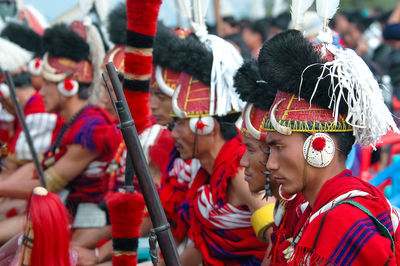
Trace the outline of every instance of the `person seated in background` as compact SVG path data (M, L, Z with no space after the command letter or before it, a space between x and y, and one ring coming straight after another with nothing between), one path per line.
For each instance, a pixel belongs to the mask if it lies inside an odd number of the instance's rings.
M1 31L0 36L9 40L24 48L32 53L33 57L28 64L28 71L30 75L31 82L33 87L38 91L40 90L43 84L43 79L41 76L42 66L43 64L42 59L44 51L43 48L43 40L42 35L40 35L31 28L29 27L29 23L23 24L25 23L10 21L5 26Z
M222 17L222 31L220 34L221 37L226 37L224 36L240 33L240 26L233 16L226 16Z
M74 218L74 225L75 229L72 237L73 242L85 242L89 239L79 239L80 231L90 230L81 227L96 227L101 219L97 205L104 197L107 191L108 178L106 173L106 169L110 163L117 149L121 139L121 135L109 116L103 109L89 104L88 99L92 91L92 85L95 69L92 64L93 56L99 55L102 51L92 51L94 47L89 45L88 40L99 41L99 36L94 30L93 25L84 25L80 22L74 22L68 27L62 24L47 29L44 35L44 44L46 52L42 74L44 79L44 84L40 92L43 98L47 112L59 112L65 123L51 148L45 153L43 161L44 174L47 190L63 194L65 204ZM15 172L5 180L0 182L0 195L16 198L27 198L34 187L40 185L33 164L29 163ZM13 231L8 228L0 227L1 235L21 230L13 226Z
M31 83L30 76L27 70L27 64L33 55L30 52L19 46L5 39L0 38L0 66L3 71L9 71L15 86L15 93L22 109L28 131L29 131L33 145L37 153L41 155L48 149L53 142L62 125L62 119L55 114L46 113L45 106L42 98L36 90L32 87ZM21 166L30 162L33 160L25 133L22 130L21 124L16 115L15 107L10 95L10 89L7 84L3 72L0 76L0 102L3 109L14 118L12 126L13 135L2 145L8 145L8 153L6 157L2 158L1 167L0 180L6 179ZM15 222L15 216L23 213L26 204L25 200L18 200L5 197L0 197L0 221L7 220L7 223L11 225Z
M259 50L261 47L263 42L266 40L269 33L270 27L270 22L266 19L261 19L256 21L244 23L241 30L242 37L244 41L247 45L250 50L251 50L253 59L258 57Z
M45 106L42 98L33 86L29 71L29 65L33 57L43 53L42 37L36 33L27 26L14 22L8 22L1 32L0 36L16 45L15 46L3 47L1 52L6 53L1 56L2 63L2 71L6 70L12 72L13 80L15 85L17 97L24 112L25 119L33 141L36 152L41 155L47 150L54 141L62 123L62 119L55 114L46 113ZM3 161L4 165L1 176L7 176L20 166L32 160L28 144L19 121L16 121L13 138L8 142L9 151L9 155L7 159ZM16 117L16 111L10 96L10 92L4 80L3 76L2 94L0 98L3 108ZM16 70L10 71L12 68L17 68ZM7 42L1 42L6 46ZM14 56L14 60L9 59Z

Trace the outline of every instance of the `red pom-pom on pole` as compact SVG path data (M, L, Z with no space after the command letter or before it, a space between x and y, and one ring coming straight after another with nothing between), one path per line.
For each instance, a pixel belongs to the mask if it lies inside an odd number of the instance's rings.
M109 210L112 232L112 239L118 238L131 239L138 238L140 235L140 227L143 219L145 203L142 194L136 193L125 193L117 192L109 195L107 199L107 205ZM133 265L137 265L137 253L118 255L118 251L114 250L113 255L112 262L114 266Z

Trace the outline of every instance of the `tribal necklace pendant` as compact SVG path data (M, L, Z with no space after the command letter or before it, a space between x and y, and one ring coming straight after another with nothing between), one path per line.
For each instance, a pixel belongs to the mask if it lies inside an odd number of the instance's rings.
M53 152L51 151L47 153L47 157L44 161L44 166L45 164L46 168L48 168L54 165L55 163L55 153L56 155L59 151L59 148L58 148Z
M294 258L294 254L296 246L300 240L301 236L302 238L302 234L304 227L305 226L303 226L300 231L296 236L294 240L292 239L294 238L289 238L285 241L289 241L290 245L290 246L283 251L284 256L288 263L292 261Z
M285 249L282 253L284 254L284 258L289 262L295 250L295 243L293 242L293 238L290 238L285 241L288 241L290 244L290 246Z
M55 159L53 155L52 157L50 157L44 161L44 166L45 164L46 168L48 168L54 165L55 163Z
M53 145L47 155L48 158L44 160L44 165L48 168L54 165L55 163L55 154L56 154L60 151L59 147L64 136L67 131L73 124L84 110L89 106L87 105L86 105L80 109L71 119L69 123L65 124L57 136L56 140L55 140Z

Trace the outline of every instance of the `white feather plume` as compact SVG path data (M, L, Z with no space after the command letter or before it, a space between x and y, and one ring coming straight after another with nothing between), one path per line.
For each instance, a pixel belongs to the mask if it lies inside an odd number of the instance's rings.
M293 0L292 2L291 9L291 13L293 24L294 22L295 29L299 29L299 28L303 21L304 17L304 13L309 9L312 4L314 0Z
M362 58L357 55L352 49L340 49L332 45L327 45L327 49L335 55L335 60L326 63L322 65L324 70L319 78L310 101L310 103L319 85L319 81L326 76L330 76L331 80L330 90L331 100L329 108L333 110L334 121L337 122L339 117L339 104L343 101L347 104L348 110L346 122L353 127L353 133L356 139L356 143L366 147L370 145L374 147L381 137L389 131L400 133L393 119L392 115L384 103L382 93L378 83L374 77L371 71Z
M191 26L199 40L203 43L206 41L208 33L207 28L205 22L205 17L208 6L209 1L195 0L192 1L188 0L183 0L182 2L187 17L189 21ZM194 15L192 15L192 10L193 12Z
M232 44L217 36L213 35L209 35L206 44L212 51L213 55L213 62L211 74L210 91L210 107L209 111L210 115L222 116L227 114L232 111L241 112L244 107L244 102L239 97L233 86L233 77L236 73L237 69L242 65L243 59L238 51Z
M12 73L18 72L26 68L28 63L32 58L32 53L14 43L7 40L3 38L0 38L0 68L4 71L6 70Z
M318 16L321 17L321 18L324 23L324 30L326 33L327 29L327 26L329 21L336 13L339 7L340 1L341 0L316 0L316 8Z
M89 53L90 51L89 57L92 63L93 69L93 83L92 92L89 101L93 104L99 104L101 98L104 92L101 80L101 66L103 62L105 55L105 49L101 37L100 33L94 24L93 26L90 18L86 17L84 20L84 24L86 28L87 40L88 45L89 43Z

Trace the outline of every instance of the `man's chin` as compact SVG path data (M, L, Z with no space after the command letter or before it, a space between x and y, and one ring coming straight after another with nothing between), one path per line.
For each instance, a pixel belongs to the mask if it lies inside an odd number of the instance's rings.
M257 189L255 189L249 188L252 195L257 196L259 196L261 194L265 194L265 191L264 186L263 188Z
M185 161L192 159L193 159L191 155L185 153L181 153L180 151L180 158L184 160Z
M249 184L249 189L252 194L257 195L258 195L265 192L264 186L260 187L254 187Z

